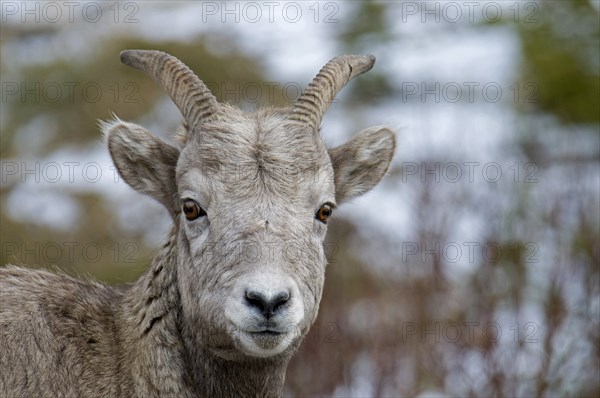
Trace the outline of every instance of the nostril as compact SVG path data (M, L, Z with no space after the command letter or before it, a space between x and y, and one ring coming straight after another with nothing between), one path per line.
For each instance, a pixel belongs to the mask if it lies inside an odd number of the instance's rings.
M289 299L289 293L287 292L280 292L271 300L273 309L273 312L277 312L277 310L283 306Z
M246 291L246 301L249 306L258 310L266 318L272 317L276 313L287 303L290 297L289 293L285 291L282 291L269 298L261 292L253 291Z
M261 311L262 313L267 305L267 301L265 297L265 296L258 292L254 291L247 291L246 294L246 298L247 302L251 307L255 307Z

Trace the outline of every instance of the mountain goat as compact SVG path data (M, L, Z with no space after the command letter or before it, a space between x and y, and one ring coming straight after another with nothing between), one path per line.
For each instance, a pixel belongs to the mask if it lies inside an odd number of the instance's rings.
M130 50L121 52L121 62L146 73L166 91L183 115L185 131L180 134L177 147L167 144L142 127L119 119L102 124L110 153L122 178L134 189L163 203L173 220L173 228L148 269L135 283L116 287L51 272L10 266L0 268L0 397L160 397L279 396L282 392L287 364L315 320L322 294L326 263L323 244L329 217L337 206L370 190L380 181L390 164L395 148L394 132L382 127L367 128L342 146L327 150L320 136L321 119L336 94L349 80L373 67L374 56L340 55L325 65L292 107L285 109L267 108L248 113L218 102L203 82L179 60L161 51Z

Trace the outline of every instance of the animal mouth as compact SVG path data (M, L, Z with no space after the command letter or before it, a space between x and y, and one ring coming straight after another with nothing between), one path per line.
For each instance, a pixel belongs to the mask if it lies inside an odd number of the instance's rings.
M234 336L235 340L237 341L238 347L242 351L252 356L264 358L279 354L287 349L294 340L299 336L294 330L290 328L272 321L256 322L243 328L238 328Z
M245 330L248 334L256 336L273 336L273 337L287 334L290 331L283 327L282 327L275 322L271 321L263 321L251 327L246 328Z
M250 332L252 335L263 336L271 336L275 337L284 334L283 332L279 332L274 330L264 330L260 331Z

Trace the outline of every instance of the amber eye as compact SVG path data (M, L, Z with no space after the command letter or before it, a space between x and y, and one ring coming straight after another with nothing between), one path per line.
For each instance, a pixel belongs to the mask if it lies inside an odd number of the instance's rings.
M316 219L317 219L323 223L327 224L328 218L332 215L333 209L333 208L331 204L323 204L316 213L315 215Z
M188 220L194 220L198 218L206 215L206 212L199 206L197 202L191 199L187 199L183 201L183 205L182 210Z

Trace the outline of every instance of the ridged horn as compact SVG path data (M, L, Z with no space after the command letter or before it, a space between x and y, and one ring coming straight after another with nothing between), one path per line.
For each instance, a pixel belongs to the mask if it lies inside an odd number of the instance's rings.
M219 105L216 99L206 85L180 60L164 52L152 50L126 50L119 53L122 63L144 72L166 91L182 114L189 127L189 131L193 131L197 125L216 116Z
M373 55L360 56L362 55L340 55L328 62L320 71L294 105L289 119L307 124L315 129L318 129L324 114L337 93L353 78L371 69L376 61Z

